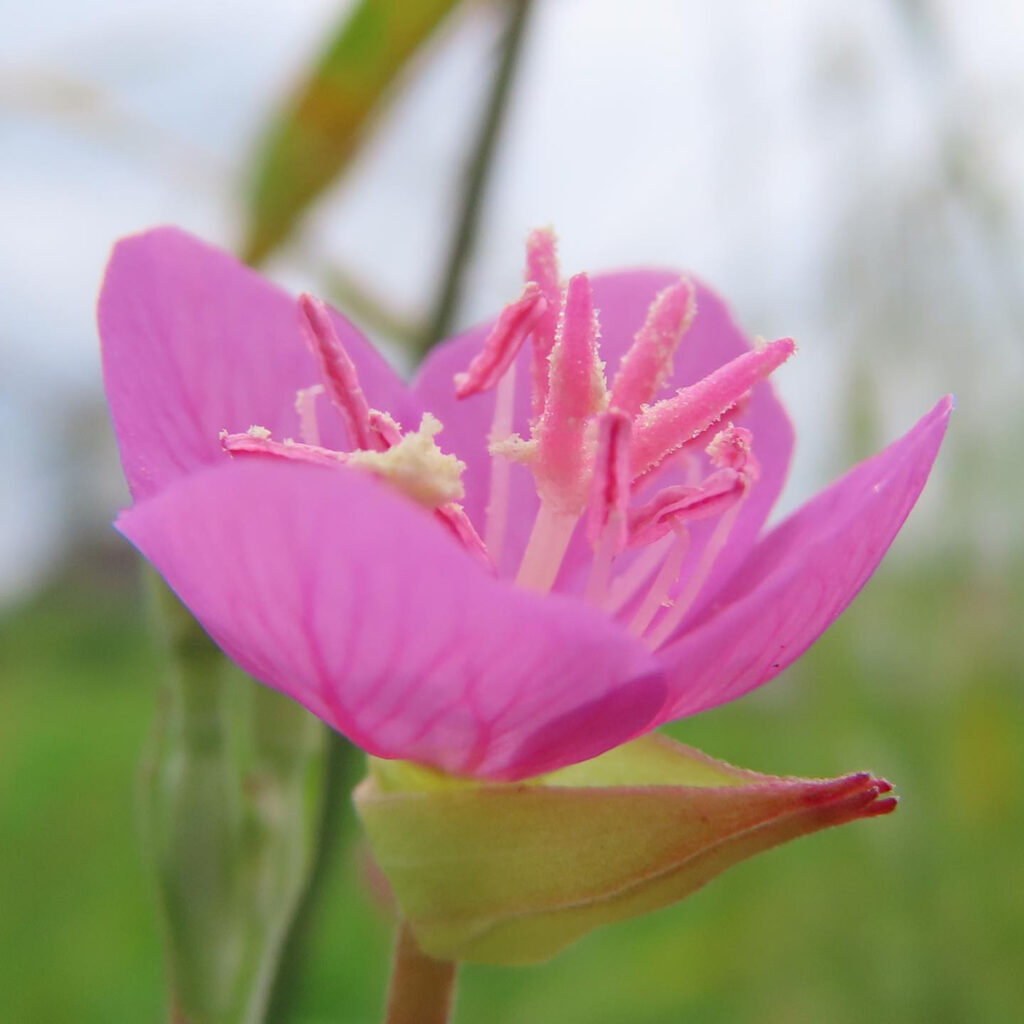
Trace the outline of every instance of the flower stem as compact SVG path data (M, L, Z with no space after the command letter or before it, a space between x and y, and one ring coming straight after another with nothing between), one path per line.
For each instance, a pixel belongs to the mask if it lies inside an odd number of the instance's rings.
M150 573L154 611L166 649L169 670L153 740L142 769L140 799L147 853L154 870L163 920L172 1020L179 1024L261 1024L265 1016L282 949L311 870L321 815L324 753L323 727L303 709L268 689L257 686L227 660L168 588Z
M454 962L433 960L421 951L407 923L401 921L396 943L388 1001L384 1024L447 1024L453 1009L457 966Z
M508 11L508 20L501 46L501 57L479 127L477 137L466 170L466 180L444 273L427 326L418 342L419 353L423 354L448 334L460 300L465 272L476 242L480 216L500 133L521 51L532 0L505 0Z

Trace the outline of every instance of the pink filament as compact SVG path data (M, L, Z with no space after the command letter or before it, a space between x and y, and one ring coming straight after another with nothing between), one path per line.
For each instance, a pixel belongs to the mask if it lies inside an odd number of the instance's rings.
M610 614L615 615L632 600L644 584L660 566L671 548L675 538L670 536L666 536L651 543L639 552L631 563L619 576L612 580L602 606Z
M542 503L538 513L515 581L522 586L544 593L550 590L556 579L578 519L576 514L557 511Z

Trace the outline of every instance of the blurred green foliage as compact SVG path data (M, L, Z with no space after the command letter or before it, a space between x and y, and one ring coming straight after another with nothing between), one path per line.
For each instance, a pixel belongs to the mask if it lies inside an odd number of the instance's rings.
M1024 997L1019 958L1024 945L1024 688L1024 664L1014 618L1024 604L1024 563L991 571L953 557L920 566L887 566L837 625L787 674L750 698L673 726L674 735L737 764L779 773L826 775L867 767L891 777L904 800L896 815L816 835L742 864L679 906L595 933L547 965L528 969L472 968L464 970L457 1023L672 1024L677 1021L860 1024L867 1022L1016 1022ZM157 915L136 827L137 766L154 714L160 664L146 633L134 588L66 577L0 622L0 885L0 1020L25 1024L159 1020L163 995ZM391 927L347 802L341 809L343 838L306 922L307 942L283 1020L304 1024L377 1021L386 983Z
M309 204L341 173L358 148L374 115L378 114L413 56L459 0L358 0L342 21L308 78L275 118L260 151L255 155L248 199L248 228L242 248L243 258L256 264L285 239Z

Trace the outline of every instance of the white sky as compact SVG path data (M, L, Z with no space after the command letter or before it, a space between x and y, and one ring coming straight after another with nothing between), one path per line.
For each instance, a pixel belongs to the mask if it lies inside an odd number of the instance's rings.
M1021 312L1021 182L1024 178L1024 3L938 1L939 43L931 49L915 38L894 0L733 0L720 4L683 0L536 0L536 12L484 231L484 245L469 285L464 319L480 319L510 297L518 282L522 239L531 225L554 223L568 271L641 263L689 267L729 296L752 333L797 336L802 357L779 378L802 437L789 505L835 471L835 409L871 295L838 302L829 275L845 237L861 237L880 281L907 275L919 259L936 258L935 295L955 294L954 315L965 319L973 357L1005 383L1021 370L1018 319L992 314L1005 296L981 256L961 256L977 243L971 224L928 247L926 231L899 252L889 221L918 190L926 190L955 126L987 184L1002 201L1008 258L998 263ZM0 36L0 418L6 442L0 449L0 599L22 587L55 554L69 514L65 409L101 393L92 307L104 263L113 239L157 222L174 222L230 247L237 239L239 173L267 112L315 51L340 7L330 0L272 3L262 0L147 2L46 0L20 5ZM435 54L345 182L326 199L297 250L271 267L286 282L310 285L309 268L326 255L411 315L423 309L435 280L459 158L490 68L496 25L490 9L479 3L439 40ZM931 336L893 350L868 346L887 401L886 431L900 431L941 392L960 386ZM95 514L108 518L121 498L116 483L103 483ZM118 480L109 450L97 462L101 481Z

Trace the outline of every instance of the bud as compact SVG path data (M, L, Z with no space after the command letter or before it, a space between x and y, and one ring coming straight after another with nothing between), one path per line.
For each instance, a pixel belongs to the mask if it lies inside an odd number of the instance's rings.
M860 818L887 813L896 805L889 784L864 773L828 780L772 777L735 768L654 733L584 763L519 783L486 783L451 777L409 762L370 759L370 773L355 791L355 802L378 863L389 880L402 911L425 954L440 959L511 965L543 962L599 925L634 917L681 900L733 864L793 838Z

